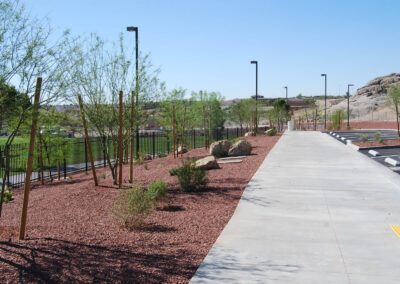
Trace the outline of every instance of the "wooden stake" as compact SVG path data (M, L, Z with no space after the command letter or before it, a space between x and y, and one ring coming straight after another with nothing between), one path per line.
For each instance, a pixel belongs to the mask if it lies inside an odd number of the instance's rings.
M82 119L83 123L84 130L85 136L85 141L87 146L87 150L88 152L91 165L92 172L95 185L96 186L98 186L98 182L95 168L94 163L94 161L91 147L90 142L85 116L83 106L82 99L79 93L78 95L79 105Z
M184 111L183 121L182 132L181 147L181 158L183 158L183 154L184 140L185 126L186 120L185 122L186 118L186 110L187 108L185 104Z
M122 169L123 149L123 138L122 140L123 132L123 93L121 90L119 93L119 138L118 136L119 141L118 145L119 161L119 188L122 188L122 182L123 178L122 173Z
M206 149L208 148L207 145L206 130L206 118L205 107L203 104L203 121L204 137L204 145Z
M42 139L41 130L39 126L38 136L39 134L39 146L40 158L40 162L41 178L42 176L41 181L42 185L44 185L44 165L43 154L42 143Z
M173 105L172 108L172 118L173 134L173 146L174 158L176 158L176 145L175 128L175 105Z
M133 90L132 93L132 97L131 116L131 132L130 151L130 183L133 183L133 166L134 148L134 114L135 108L134 110L135 98L135 94Z
M24 190L23 204L21 218L19 236L19 240L25 240L25 234L27 214L29 200L30 186L30 182L32 170L34 149L35 142L36 130L38 119L39 114L40 96L42 82L42 78L40 76L37 80L34 101L32 119L32 123L30 137L28 158L27 165L26 176Z

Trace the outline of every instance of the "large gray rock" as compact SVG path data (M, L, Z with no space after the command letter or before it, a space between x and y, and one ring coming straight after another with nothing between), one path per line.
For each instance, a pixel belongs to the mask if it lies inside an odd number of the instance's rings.
M217 169L219 168L219 166L214 156L207 156L207 157L197 160L194 165L195 165L196 168L201 168L206 170Z
M252 148L250 143L245 140L241 140L237 142L229 149L228 155L231 156L243 156L250 155L251 151Z
M256 136L256 133L254 132L247 132L247 134L246 132L244 136L247 137L252 136Z
M182 150L182 146L179 146L177 150L178 155L179 154L183 153L187 153L188 151L186 147L184 145Z
M229 140L221 140L215 142L210 145L210 154L217 157L226 157L228 154L228 152L232 144L231 143Z

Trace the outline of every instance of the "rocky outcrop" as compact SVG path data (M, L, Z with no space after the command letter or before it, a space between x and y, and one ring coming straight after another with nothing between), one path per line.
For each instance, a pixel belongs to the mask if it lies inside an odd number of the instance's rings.
M197 168L201 168L206 170L217 169L219 168L219 166L214 156L207 156L207 157L197 160L194 165Z
M388 103L386 93L388 88L396 84L400 84L400 73L393 73L386 76L378 77L370 81L364 86L358 89L355 95L350 96L349 100L350 104L350 118L353 119L357 117L362 117L381 109L387 107ZM342 99L342 101L334 105L329 108L328 113L332 113L338 109L347 110L347 99Z
M400 84L400 73L394 73L384 76L378 77L370 81L364 86L363 87L358 89L355 95L356 96L367 96L367 97L381 94L386 93L387 88L391 86L396 84Z
M231 143L229 140L221 140L215 142L210 145L210 154L215 156L218 157L226 157L228 154L228 152L232 144Z
M245 140L241 140L237 142L229 149L229 151L228 155L231 156L241 156L250 155L251 151L252 148L250 143Z

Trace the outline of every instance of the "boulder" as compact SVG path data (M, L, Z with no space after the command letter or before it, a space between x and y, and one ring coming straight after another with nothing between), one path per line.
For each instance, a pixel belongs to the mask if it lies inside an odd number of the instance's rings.
M143 159L144 161L151 160L153 159L152 155L148 154L144 154L143 157Z
M207 156L207 157L197 160L194 165L195 165L196 168L201 168L206 170L217 169L219 168L219 166L214 156Z
M210 154L217 157L226 157L228 154L228 152L232 144L231 143L229 140L221 140L215 142L210 145Z
M182 150L182 146L179 146L177 150L178 155L179 154L183 153L187 153L188 151L186 147L184 145Z
M231 156L243 156L250 155L251 151L252 148L250 143L245 140L241 140L237 142L229 149L228 155Z
M248 132L247 133L246 132L244 136L246 137L251 136L256 136L256 133L254 132Z

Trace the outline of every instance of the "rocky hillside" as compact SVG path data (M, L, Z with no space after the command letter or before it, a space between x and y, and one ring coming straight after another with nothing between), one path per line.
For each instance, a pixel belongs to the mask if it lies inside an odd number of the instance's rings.
M363 117L368 115L372 112L378 111L389 111L388 106L386 94L386 89L395 84L400 84L400 73L394 73L384 76L378 77L370 81L364 86L358 89L355 95L350 96L350 101L351 117L356 118ZM331 106L330 111L331 113L337 109L343 109L347 110L347 100L345 99L339 103Z

